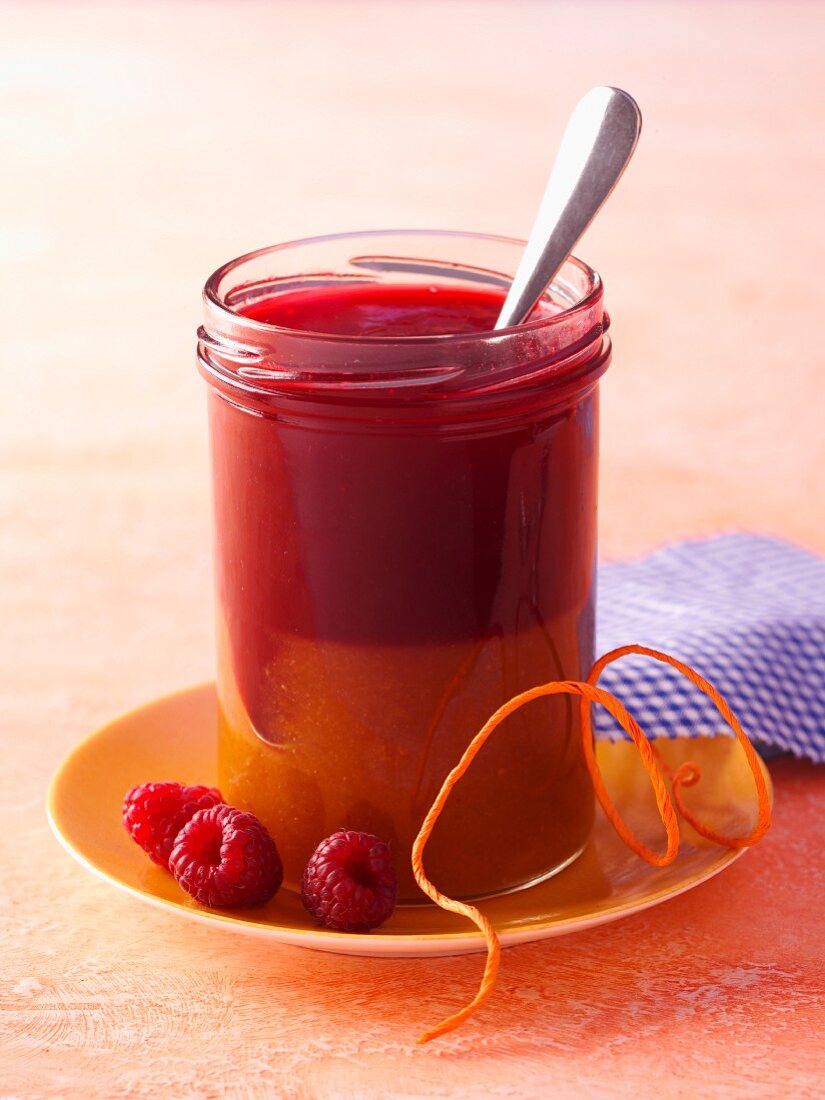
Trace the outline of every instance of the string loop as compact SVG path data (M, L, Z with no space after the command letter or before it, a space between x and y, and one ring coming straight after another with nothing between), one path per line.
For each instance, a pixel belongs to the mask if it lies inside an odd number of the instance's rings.
M534 699L561 694L576 696L580 699L582 745L584 760L600 805L617 834L632 851L655 866L666 866L677 857L680 841L679 826L673 802L682 816L700 835L719 845L736 848L753 845L769 830L771 818L770 798L759 760L744 731L723 696L691 667L664 653L638 645L627 645L611 651L597 660L585 681L553 681L521 693L502 705L471 740L457 765L450 771L421 826L412 848L412 869L417 882L424 893L441 908L468 917L484 935L488 955L478 992L466 1006L423 1034L417 1042L426 1043L458 1027L488 999L494 986L500 960L500 943L490 920L475 906L444 895L427 877L422 860L428 839L451 793L490 736L511 714ZM606 665L629 654L642 655L672 666L709 697L742 746L757 789L757 825L745 836L725 836L702 824L683 802L682 789L695 785L701 777L701 768L693 762L684 762L675 771L669 767L622 703L612 694L595 686ZM624 822L609 796L597 764L591 718L592 703L603 705L635 743L652 786L659 815L665 831L665 851L657 852L641 841ZM673 799L669 794L664 775L670 777Z

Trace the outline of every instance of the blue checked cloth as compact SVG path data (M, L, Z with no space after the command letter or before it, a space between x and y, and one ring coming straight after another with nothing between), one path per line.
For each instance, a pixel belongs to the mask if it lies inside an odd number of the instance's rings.
M725 696L749 736L765 754L782 751L825 763L825 561L804 550L774 538L738 533L670 545L636 561L604 564L599 570L597 654L632 642L663 650L692 666ZM621 699L649 736L699 736L728 730L712 703L676 671L652 659L630 656L607 667L598 683ZM599 707L596 711L596 735L615 740L626 736L612 717Z

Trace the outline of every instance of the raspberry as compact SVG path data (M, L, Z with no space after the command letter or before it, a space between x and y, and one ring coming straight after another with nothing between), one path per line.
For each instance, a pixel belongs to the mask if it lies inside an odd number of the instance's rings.
M263 824L252 814L224 804L198 811L179 833L169 860L169 868L179 885L196 900L211 907L230 908L262 904L270 899L280 887L283 876L282 863L274 842Z
M132 839L160 866L168 868L169 858L178 833L196 812L223 802L223 797L218 789L201 786L184 786L175 782L148 782L134 788L125 795L122 813L123 822Z
M395 905L397 883L387 844L370 834L348 830L339 830L319 844L309 861L302 880L302 899L305 906L320 924L330 929L347 932L366 932L381 925L392 913Z

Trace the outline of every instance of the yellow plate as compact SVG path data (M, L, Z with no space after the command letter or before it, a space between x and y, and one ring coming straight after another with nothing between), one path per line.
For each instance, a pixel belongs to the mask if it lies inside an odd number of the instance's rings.
M159 700L111 721L76 747L56 772L48 796L49 822L65 849L89 870L140 899L184 916L294 945L340 953L404 957L454 954L484 950L482 936L464 919L429 904L398 907L386 925L366 936L335 933L315 927L295 893L283 890L265 906L232 912L208 910L184 894L169 874L155 865L129 838L121 823L121 802L128 788L150 779L209 784L217 782L215 686L207 683ZM580 930L637 912L686 891L720 872L743 854L706 843L684 824L681 853L668 868L654 868L629 852L599 810L592 838L581 857L560 874L535 886L479 903L494 923L503 944L510 945ZM702 765L703 777L686 795L697 813L717 830L740 835L749 829L755 814L755 787L737 742L721 736L657 742L664 756L673 765L689 758ZM598 745L599 763L617 808L644 840L661 849L663 838L649 786L633 745L623 742Z

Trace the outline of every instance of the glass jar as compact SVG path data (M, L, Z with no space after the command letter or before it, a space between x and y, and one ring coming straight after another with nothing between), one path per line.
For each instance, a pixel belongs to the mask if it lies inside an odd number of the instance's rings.
M275 246L233 260L213 274L205 286L205 323L199 334L199 365L207 380L214 487L217 606L220 788L231 803L255 812L270 829L284 861L286 885L297 889L306 861L321 838L342 827L369 831L390 842L399 878L399 900L423 900L410 870L411 843L444 778L485 720L513 694L550 680L584 678L593 660L597 485L597 384L611 357L600 278L571 257L546 293L539 319L500 332L396 337L335 335L291 329L251 319L244 311L274 296L343 285L399 283L506 290L524 247L518 240L470 234L404 231L337 235ZM565 866L584 849L593 821L594 795L582 761L577 705L559 697L534 702L514 715L487 745L452 796L427 846L427 874L450 896L484 896L530 884Z

